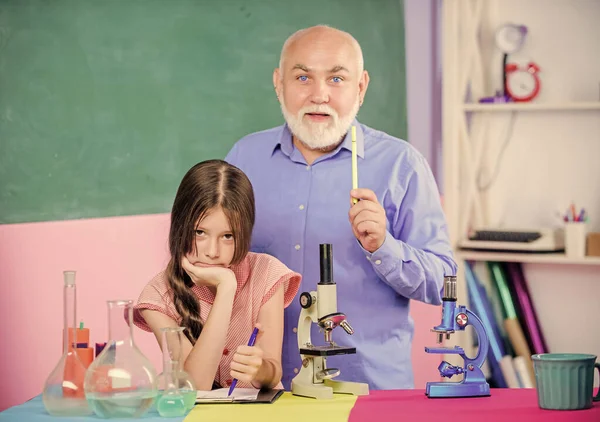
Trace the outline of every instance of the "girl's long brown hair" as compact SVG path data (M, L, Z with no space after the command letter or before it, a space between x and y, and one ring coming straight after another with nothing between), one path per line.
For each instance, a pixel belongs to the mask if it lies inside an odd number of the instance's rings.
M246 175L236 167L222 160L208 160L195 165L184 176L177 191L172 210L169 238L170 260L166 270L169 286L172 292L174 306L181 318L180 325L187 328L184 333L193 345L197 341L203 327L201 319L199 299L190 291L194 284L181 265L182 258L195 250L195 231L197 223L202 220L207 213L217 207L221 207L230 224L234 240L235 249L231 264L235 265L241 262L249 251L252 231L255 220L255 206L252 186Z

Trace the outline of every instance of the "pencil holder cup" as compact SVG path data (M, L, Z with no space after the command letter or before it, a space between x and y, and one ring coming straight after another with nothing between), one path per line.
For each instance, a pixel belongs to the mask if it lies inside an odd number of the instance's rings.
M565 252L566 256L574 258L582 258L585 256L586 242L586 222L567 222L565 225L564 242L565 240Z

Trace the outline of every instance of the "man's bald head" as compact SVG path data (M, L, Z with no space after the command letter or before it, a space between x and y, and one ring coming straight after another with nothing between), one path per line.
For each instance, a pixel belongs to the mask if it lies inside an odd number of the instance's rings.
M350 34L344 31L325 25L319 25L302 29L297 31L286 40L281 51L279 64L280 74L282 77L285 70L284 66L287 58L295 49L305 47L306 45L323 43L332 44L339 48L348 48L352 50L352 53L356 61L358 74L361 74L364 69L364 61L361 47L357 40Z

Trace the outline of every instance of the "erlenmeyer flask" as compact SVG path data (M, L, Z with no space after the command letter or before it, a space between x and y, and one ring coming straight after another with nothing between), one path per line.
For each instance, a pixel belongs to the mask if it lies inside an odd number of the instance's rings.
M103 350L89 367L86 373L84 385L85 394L91 408L99 417L108 418L137 418L145 414L152 405L157 393L157 379L156 372L152 364L142 353L134 343L132 323L133 300L116 300L107 302L109 319L109 339Z
M156 406L159 414L164 417L173 417L182 416L195 405L196 393L196 389L191 379L182 369L182 344L184 327L166 327L161 329L162 335L163 367L162 379L159 381L164 382L162 394L159 395Z
M55 416L81 416L93 414L85 398L84 389L84 378L86 369L76 353L73 341L77 337L68 333L75 333L76 315L76 296L75 271L64 271L63 304L63 353L58 363L45 382L42 398L44 406L49 414Z

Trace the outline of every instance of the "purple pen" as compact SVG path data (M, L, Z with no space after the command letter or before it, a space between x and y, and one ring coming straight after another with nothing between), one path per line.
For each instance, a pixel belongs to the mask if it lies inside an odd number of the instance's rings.
M578 216L576 221L579 221L580 222L584 221L585 211L586 210L582 208L580 212L579 216Z
M249 340L248 345L250 347L254 346L258 333L258 327L255 327L253 331ZM232 393L237 383L237 379L233 379L233 380L229 389L228 396L229 397Z

